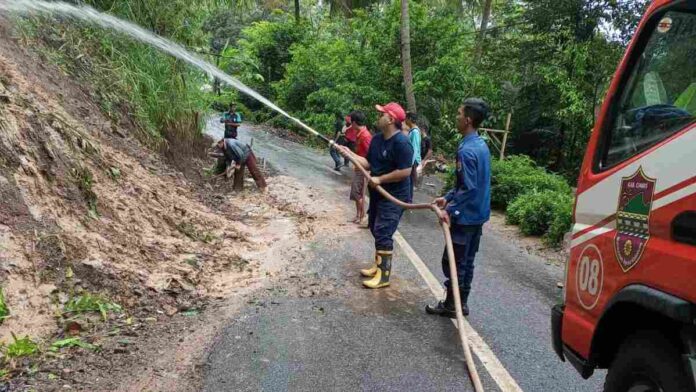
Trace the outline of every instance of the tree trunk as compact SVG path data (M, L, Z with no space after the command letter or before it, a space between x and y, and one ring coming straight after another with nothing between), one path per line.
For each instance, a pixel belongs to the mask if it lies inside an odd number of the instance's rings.
M492 5L492 0L485 0L483 10L480 28L477 41L476 51L476 55L475 59L477 63L480 59L483 51L483 46L487 28L490 17Z
M295 17L295 21L298 25L300 22L300 0L295 0L294 3Z
M401 27L400 31L401 39L401 52L403 71L404 84L408 110L414 112L417 110L415 96L413 90L413 83L410 48L410 36L409 17L408 0L401 0Z

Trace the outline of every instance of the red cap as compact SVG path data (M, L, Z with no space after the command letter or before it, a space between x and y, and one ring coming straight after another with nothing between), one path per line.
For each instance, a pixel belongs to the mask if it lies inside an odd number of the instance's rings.
M399 104L394 102L391 102L383 106L379 105L375 105L375 108L380 112L388 114L397 122L402 122L406 119L406 114L403 108Z

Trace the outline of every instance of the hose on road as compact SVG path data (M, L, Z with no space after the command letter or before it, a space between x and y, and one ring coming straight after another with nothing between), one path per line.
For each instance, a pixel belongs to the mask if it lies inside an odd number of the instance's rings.
M483 387L473 359L469 342L464 330L464 318L462 310L457 271L452 240L450 233L450 228L448 224L440 220L440 210L435 204L418 204L406 203L389 194L382 186L371 184L383 197L405 209L412 210L423 210L427 209L433 211L437 216L438 221L440 222L444 237L448 256L451 280L455 302L456 313L458 330L463 350L468 373L473 386L476 392L483 392ZM291 117L301 127L328 144L331 149L336 145L335 141L330 139L298 120ZM352 156L346 156L356 168L357 167L368 179L372 177Z
M435 213L443 231L449 263L451 284L454 296L458 330L470 379L476 392L483 392L483 387L474 362L468 339L464 331L464 317L462 311L461 297L459 289L458 277L451 234L449 225L440 219L440 214L441 210L434 204L414 204L404 202L389 194L382 186L371 184L383 197L405 209L412 210L423 210L428 209ZM368 179L372 177L352 156L346 156L356 168L358 168ZM331 149L337 143L311 129L315 135L329 144Z

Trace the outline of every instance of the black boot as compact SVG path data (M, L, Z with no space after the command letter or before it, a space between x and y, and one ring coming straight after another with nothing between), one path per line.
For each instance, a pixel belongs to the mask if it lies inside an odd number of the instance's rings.
M426 305L426 313L446 317L452 318L456 318L456 314L454 302L454 297L451 288L448 287L446 290L446 295L445 299L440 301L435 305Z
M469 314L468 301L469 292L464 292L460 290L460 295L462 307L462 312L464 316L468 316Z
M435 305L426 305L426 313L446 317L452 318L456 318L455 302L454 297L452 290L448 287L446 291L446 296L445 300L439 302ZM465 317L469 314L469 310L466 302L468 298L468 294L460 293L462 301L462 312Z

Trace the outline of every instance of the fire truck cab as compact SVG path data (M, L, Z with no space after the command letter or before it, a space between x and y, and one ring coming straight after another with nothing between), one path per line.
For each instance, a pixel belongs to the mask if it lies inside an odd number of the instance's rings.
M696 0L656 0L648 8L613 78L588 145L578 182L569 259L566 264L563 302L553 307L551 317L553 347L562 361L568 360L584 378L589 378L597 368L608 369L604 389L611 392L674 391L696 391Z

